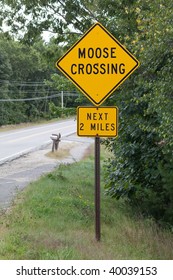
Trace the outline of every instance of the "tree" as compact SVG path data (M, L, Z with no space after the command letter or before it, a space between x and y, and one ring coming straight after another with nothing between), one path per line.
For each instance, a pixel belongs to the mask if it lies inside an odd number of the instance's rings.
M108 164L107 181L107 192L116 198L125 197L134 205L138 206L143 213L154 216L157 220L173 224L173 217L172 213L173 203L173 142L172 137L173 129L172 112L173 104L171 84L173 71L171 67L173 55L172 50L169 46L173 44L172 37L172 16L171 14L172 2L156 1L151 2L145 1L137 1L137 6L135 7L137 28L137 32L134 33L134 38L130 45L136 50L141 66L136 74L135 74L119 89L119 96L116 96L116 101L120 109L120 119L119 138L117 142L112 139L107 141L107 145L113 152L115 156ZM130 39L125 36L125 41ZM111 102L115 101L113 97Z
M76 37L82 35L91 25L94 21L99 21L104 25L112 32L118 35L122 34L119 27L123 27L123 31L125 34L134 32L135 27L132 22L134 21L135 14L134 12L128 13L126 12L128 8L134 5L135 0L119 0L115 1L109 0L101 1L103 0L57 0L59 1L51 0L47 1L43 0L2 0L1 17L1 21L9 27L12 33L18 35L21 30L20 34L24 34L24 40L30 43L40 34L44 31L48 31L54 34L59 42L64 42L75 41Z
M7 54L3 48L1 48L1 43L0 45L0 94L1 98L8 98L9 91L8 90L9 80L12 73L12 71L9 59ZM1 126L4 122L6 111L6 107L5 109L4 103L1 102L0 105L0 124Z
M44 31L47 31L60 35L60 39L62 40L62 36L66 38L70 34L69 27L72 24L75 29L74 33L78 33L80 28L84 29L85 28L80 17L81 11L85 9L81 5L82 1L66 1L58 0L60 1L51 0L47 1L43 0L31 0L26 1L22 0L19 1L15 0L3 0L2 3L3 3L1 15L1 19L6 25L11 26L11 32L17 34L20 29L24 34L24 39L31 44L34 38ZM77 17L77 13L79 14Z
M49 95L49 88L45 85L44 80L49 79L51 74L55 71L54 67L47 63L45 54L47 46L40 40L32 46L25 45L22 43L0 34L0 51L1 55L0 78L0 99L1 105L0 110L1 120L0 125L5 124L18 123L33 120L44 115L49 110L48 101L45 97ZM24 101L29 98L30 100Z

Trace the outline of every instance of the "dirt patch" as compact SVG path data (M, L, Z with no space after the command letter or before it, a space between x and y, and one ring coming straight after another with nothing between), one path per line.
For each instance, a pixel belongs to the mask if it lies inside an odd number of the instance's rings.
M58 146L60 146L57 151L55 150L54 152L50 151L49 152L45 154L45 156L52 159L56 159L58 160L63 159L69 156L70 154L70 150L76 146L76 144L74 143L62 143L62 144L61 146L61 142L60 145Z

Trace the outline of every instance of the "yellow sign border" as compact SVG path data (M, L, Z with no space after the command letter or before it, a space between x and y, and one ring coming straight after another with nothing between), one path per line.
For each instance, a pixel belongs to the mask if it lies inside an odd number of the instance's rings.
M117 106L103 106L99 107L83 106L78 106L77 109L77 135L81 137L107 137L114 138L112 137L116 138L118 135L118 116L119 110ZM116 121L115 126L116 124L116 134L114 135L109 135L105 133L106 134L99 134L91 135L87 134L83 135L80 134L79 125L79 118L80 112L79 112L81 108L89 109L94 108L92 109L96 109L98 110L104 108L108 109L110 108L115 109Z
M140 64L138 60L119 42L103 25L98 22L89 28L89 29L74 45L70 48L69 49L56 63L56 67L70 80L71 80L76 87L92 102L95 106L99 106L116 90L132 73L138 68ZM84 39L96 26L98 26L104 30L123 50L136 62L136 65L132 68L130 72L128 72L126 76L125 76L116 84L115 85L99 102L94 101L94 97L92 97L68 74L59 64L69 53L74 48L80 43L80 41Z

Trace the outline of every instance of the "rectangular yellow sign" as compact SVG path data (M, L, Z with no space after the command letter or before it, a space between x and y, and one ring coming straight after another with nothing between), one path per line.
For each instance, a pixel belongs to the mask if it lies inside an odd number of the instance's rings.
M95 137L99 136L104 137L116 137L118 134L118 108L116 107L78 107L77 110L77 132L78 136Z

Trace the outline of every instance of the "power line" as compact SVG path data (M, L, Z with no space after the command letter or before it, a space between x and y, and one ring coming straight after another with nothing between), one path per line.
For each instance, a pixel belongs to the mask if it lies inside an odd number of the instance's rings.
M22 85L23 84L32 84L30 85L35 84L42 85L46 85L44 81L40 82L34 81L28 82L30 81L26 82L28 81L24 81L10 80L1 80L0 78L0 83L16 84Z
M57 93L59 94L49 95L51 96L38 97L30 98L12 99L0 99L0 102L23 102L27 101L40 100L50 99L58 97L62 96L61 95L61 93ZM76 93L69 93L65 92L67 93L64 92L63 95L66 96L80 96Z
M59 94L55 95L54 95L42 97L29 98L15 99L0 99L0 102L18 102L29 101L34 100L49 99L54 98L60 96Z

